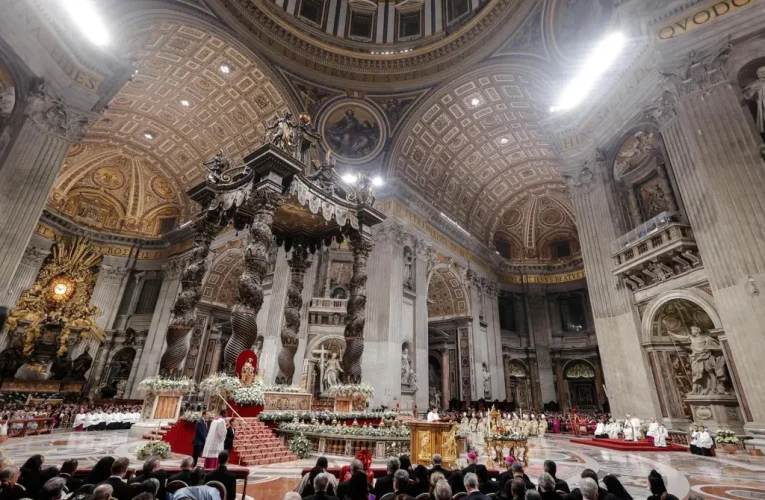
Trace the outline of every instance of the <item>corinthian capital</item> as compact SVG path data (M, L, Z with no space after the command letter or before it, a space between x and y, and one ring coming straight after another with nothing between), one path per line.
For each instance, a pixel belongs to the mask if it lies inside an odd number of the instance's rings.
M73 143L79 141L83 137L86 127L97 118L96 114L78 110L66 104L63 99L48 91L45 83L41 78L34 83L29 100L27 114L38 126L47 133L52 134Z
M162 267L164 274L164 279L175 279L179 278L185 267L187 259L177 259L168 260Z
M25 249L22 259L22 264L24 264L32 267L39 268L44 260L50 253L50 252L31 246L30 246Z
M596 184L599 180L600 174L600 162L588 163L578 168L561 173L562 177L566 184L567 188L572 196L584 194L590 191Z
M673 122L677 115L676 107L677 99L675 95L668 91L663 91L659 99L645 108L644 113L649 117L653 118L658 124L660 129L664 129L668 125Z
M107 279L113 281L120 281L131 272L129 268L112 266L108 265L102 264L100 269L100 273Z
M731 47L729 39L720 44L705 51L691 51L679 68L662 71L664 78L663 85L665 89L676 95L681 96L707 90L719 84L728 82L727 74L724 68L725 63L730 54Z

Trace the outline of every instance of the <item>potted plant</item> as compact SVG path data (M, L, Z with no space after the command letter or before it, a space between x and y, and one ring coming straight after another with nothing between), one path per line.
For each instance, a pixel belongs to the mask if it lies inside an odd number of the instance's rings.
M718 430L715 436L715 444L723 449L726 453L733 454L737 451L739 447L740 441L734 432L729 430L724 430L720 429L722 430Z

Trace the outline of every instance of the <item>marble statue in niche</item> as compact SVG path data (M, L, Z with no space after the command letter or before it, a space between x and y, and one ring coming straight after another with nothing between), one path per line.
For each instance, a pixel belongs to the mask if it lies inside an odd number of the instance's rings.
M330 358L325 363L324 372L323 387L325 391L340 384L340 375L343 371L340 361L336 352L332 352Z
M690 335L679 335L670 331L666 332L675 340L690 343L691 382L692 386L690 395L728 394L732 393L726 387L728 378L724 359L719 342L714 338L707 334L702 333L700 328L694 325L690 327Z
M263 337L259 335L256 339L255 343L252 348L252 349L256 354L258 358L259 359L260 359L263 347Z
M491 397L491 374L488 367L485 361L482 365L483 386L484 398L489 400Z
M412 289L412 278L413 274L412 269L414 261L414 256L411 248L407 246L408 247L404 247L403 258L404 263L403 276L403 283L404 287L410 290Z
M401 361L401 382L402 386L409 386L411 382L412 368L411 359L409 355L409 350L405 345L402 350Z

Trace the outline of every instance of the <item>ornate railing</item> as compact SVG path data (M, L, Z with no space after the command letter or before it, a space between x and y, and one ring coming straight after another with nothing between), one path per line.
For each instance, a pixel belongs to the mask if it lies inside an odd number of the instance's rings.
M324 455L324 454L354 456L363 448L369 450L373 457L380 459L393 455L405 454L409 452L410 442L410 437L346 435L336 435L320 433L303 432L304 436L308 439L311 444L312 452ZM281 429L277 429L275 433L284 439L290 439L297 431Z
M55 423L55 418L36 418L34 419L15 419L4 421L0 421L0 423L7 423L8 427L8 438L18 437L22 437L41 434L50 434Z
M324 298L312 298L309 308L309 325L345 326L345 319L347 312L348 299Z
M614 275L619 276L634 292L703 267L691 226L681 220L678 214L664 212L621 237L613 243Z

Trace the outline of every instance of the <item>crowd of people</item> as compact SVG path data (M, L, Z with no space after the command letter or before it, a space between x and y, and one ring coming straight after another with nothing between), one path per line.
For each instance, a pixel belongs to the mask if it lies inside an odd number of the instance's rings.
M53 466L45 467L43 455L33 455L21 467L7 466L0 470L0 500L187 500L234 500L236 495L236 475L227 468L229 453L223 450L218 456L218 467L206 473L203 467L195 467L191 456L182 460L180 472L170 475L162 468L159 458L153 457L147 459L133 477L128 480L129 458L105 456L85 475L77 474L79 464L76 459L66 460L60 468Z
M496 478L491 478L485 465L479 464L477 455L471 451L468 455L468 465L463 469L448 470L443 467L441 455L433 455L431 467L420 465L413 467L408 456L390 457L387 462L387 474L373 482L362 458L356 457L348 467L342 470L339 479L326 471L328 464L326 457L320 457L312 470L304 475L295 490L286 494L283 500L410 500L449 500L463 498L470 500L486 500L490 498L505 500L634 500L615 474L607 474L601 480L595 471L587 468L581 472L578 488L570 489L567 482L556 476L557 468L555 461L549 460L544 461L544 472L539 476L536 486L528 477L521 462L509 457L506 462L507 469ZM648 500L679 500L669 492L661 475L653 469L647 478ZM703 497L691 494L687 500L703 500Z
M134 405L107 405L103 406L76 404L27 404L23 402L9 402L0 406L1 421L16 420L28 420L44 418L53 418L53 428L74 428L74 430L96 430L128 428L140 419L140 406ZM34 426L34 423L27 426Z

